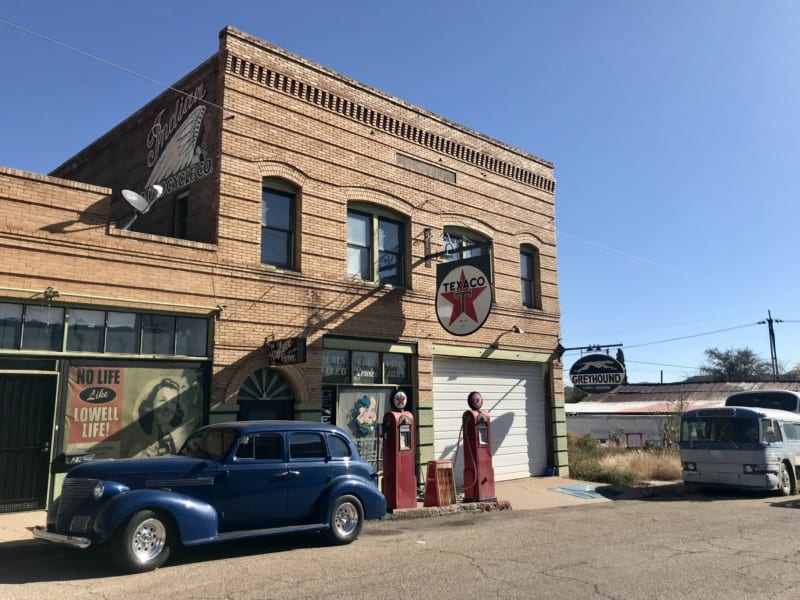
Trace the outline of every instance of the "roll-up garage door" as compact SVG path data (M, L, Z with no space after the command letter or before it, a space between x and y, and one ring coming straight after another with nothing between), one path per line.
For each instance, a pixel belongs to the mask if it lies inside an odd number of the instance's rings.
M435 358L433 365L434 448L437 459L455 460L454 468L456 481L459 486L463 485L463 445L463 435L460 435L462 414L468 409L467 396L472 391L480 391L484 400L483 409L490 413L494 473L496 481L508 480L543 475L548 464L545 416L545 397L542 365L538 363L526 363L506 361L445 358Z

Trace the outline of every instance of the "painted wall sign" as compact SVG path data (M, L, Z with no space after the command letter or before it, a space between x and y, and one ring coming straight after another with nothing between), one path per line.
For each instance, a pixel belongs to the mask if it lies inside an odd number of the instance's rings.
M437 265L437 279L436 312L439 321L443 328L453 335L462 336L470 335L481 327L489 316L492 306L492 296L490 274L490 263L488 254L457 261L445 262Z
M147 164L152 170L145 187L149 188L156 183L162 185L167 195L213 173L213 166L203 139L203 122L207 107L202 103L208 93L205 84L201 83L192 91L181 94L170 111L166 107L158 113L147 135Z
M573 364L570 370L570 379L573 386L587 393L606 393L612 391L624 381L625 375L625 367L620 362L605 354L592 354L581 357Z

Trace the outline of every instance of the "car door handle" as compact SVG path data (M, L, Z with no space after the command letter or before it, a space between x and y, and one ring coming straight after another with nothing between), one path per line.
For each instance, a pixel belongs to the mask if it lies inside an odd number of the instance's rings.
M276 475L275 478L281 480L286 479L290 479L299 476L300 472L296 470L289 470Z
M291 470L287 472L290 479L291 478L297 477L300 475L300 471L296 470Z

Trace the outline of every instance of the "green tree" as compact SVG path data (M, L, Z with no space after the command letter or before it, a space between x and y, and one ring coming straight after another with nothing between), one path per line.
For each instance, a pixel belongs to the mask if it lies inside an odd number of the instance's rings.
M748 347L735 349L721 350L717 348L710 348L705 351L706 361L700 368L702 375L706 381L715 382L737 382L758 381L768 379L772 376L771 363L763 359Z
M571 386L564 386L565 403L575 403L579 402L585 398L588 394L582 390L578 388Z

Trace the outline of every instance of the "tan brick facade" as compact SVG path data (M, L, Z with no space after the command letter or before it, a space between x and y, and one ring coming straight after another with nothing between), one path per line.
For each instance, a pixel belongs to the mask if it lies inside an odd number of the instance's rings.
M434 348L448 346L450 353L521 360L545 365L550 412L551 464L566 472L566 454L561 363L550 362L560 334L555 230L553 165L347 78L229 27L221 32L219 53L99 140L54 171L51 178L0 168L0 239L4 255L0 300L18 299L52 285L62 293L54 301L213 316L213 375L211 381L211 413L233 414L241 385L253 372L265 367L264 340L305 336L308 346L307 363L279 368L293 387L298 418L319 419L323 346L325 336L415 344L413 382L422 462L431 459ZM492 242L493 308L483 327L465 338L450 335L436 317L436 260L426 262L426 234L433 241L427 251L440 252L444 228L467 229ZM159 149L154 123L175 125L196 106L204 106L200 136L207 170L189 173L126 232L112 225L131 210L120 198L120 188L143 189L151 168L145 156ZM347 276L347 209L355 203L389 210L405 220L405 287L394 287L353 280ZM266 177L279 178L297 187L295 269L280 269L261 263L261 184ZM539 254L540 309L524 308L520 296L520 246L534 246ZM176 196L189 191L185 239L170 237ZM516 324L525 335L507 335Z

